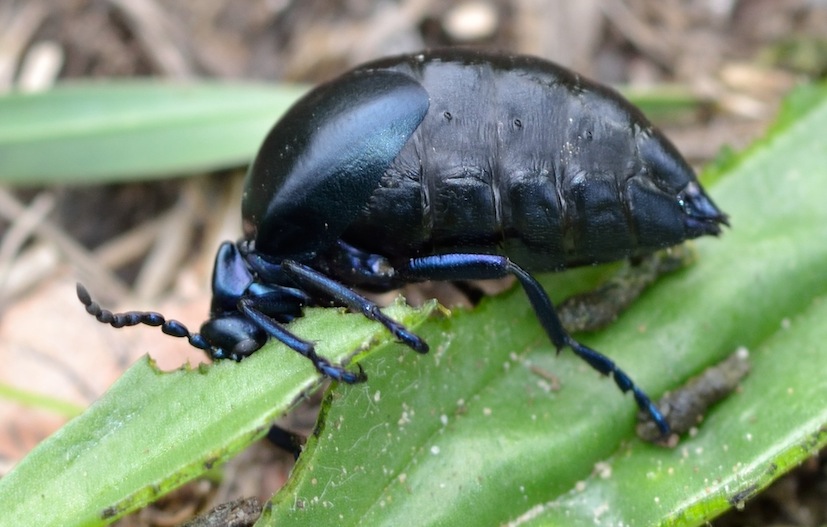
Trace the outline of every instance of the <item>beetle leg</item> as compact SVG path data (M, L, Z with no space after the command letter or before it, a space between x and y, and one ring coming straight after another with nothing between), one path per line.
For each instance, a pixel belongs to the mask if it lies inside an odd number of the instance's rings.
M514 274L523 287L542 326L555 346L559 349L568 346L580 357L600 373L612 376L622 392L631 391L639 408L650 416L664 437L669 436L670 430L665 418L644 392L634 384L631 378L610 359L597 351L579 343L567 333L562 325L551 301L542 286L527 272L504 256L483 254L444 254L411 259L406 265L396 269L399 274L409 280L445 280L501 278L509 274Z
M429 350L427 343L419 337L411 332L403 325L384 314L375 303L350 289L346 286L303 264L290 260L285 260L281 263L283 271L303 289L310 289L320 292L329 297L336 303L347 307L353 311L360 312L366 317L382 324L401 342L419 353L425 353Z
M295 433L285 429L277 425L272 425L266 436L269 442L288 453L293 455L294 460L298 460L299 456L303 449L303 445L304 441L302 437Z
M351 384L365 381L367 378L360 366L358 374L351 372L340 366L331 364L328 360L316 353L313 343L302 339L291 332L271 317L261 312L257 307L254 299L244 298L238 301L238 309L246 316L270 335L310 360L319 372L326 376L336 380Z
M402 284L396 280L395 271L387 259L383 256L361 250L339 240L336 245L314 262L314 267L329 277L345 282L351 286L371 291L383 292L399 288Z

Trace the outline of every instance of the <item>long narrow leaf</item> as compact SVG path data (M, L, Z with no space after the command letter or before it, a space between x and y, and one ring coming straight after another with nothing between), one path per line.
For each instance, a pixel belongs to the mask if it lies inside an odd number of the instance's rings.
M401 356L389 350L372 356L364 364L377 374L364 392L331 390L318 439L310 443L286 488L276 496L262 525L497 525L699 525L731 506L739 504L827 443L827 232L827 152L822 131L827 128L827 90L822 86L818 100L811 99L792 119L787 115L771 136L746 153L711 190L718 204L731 215L733 227L719 239L698 240L698 263L660 281L609 329L582 338L617 361L649 393L656 396L745 345L752 354L753 372L740 390L712 410L696 436L687 438L674 451L644 443L634 437L635 402L566 351L556 358L521 290L486 302L476 311L424 326L421 332L435 351L426 357ZM577 279L594 271L547 277L543 284L558 299L576 289Z
M68 84L47 91L31 94L11 94L0 97L0 182L29 184L54 182L73 183L155 178L244 165L252 159L265 134L275 121L306 89L300 86L271 86L252 84L212 83L176 84L150 80Z

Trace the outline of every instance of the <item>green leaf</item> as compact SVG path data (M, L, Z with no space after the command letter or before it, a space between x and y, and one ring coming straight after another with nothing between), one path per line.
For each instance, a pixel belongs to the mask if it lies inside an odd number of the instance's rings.
M806 104L793 105L798 115L747 152L711 190L714 200L730 215L733 228L717 239L697 240L698 263L659 281L608 329L581 339L612 357L650 394L659 395L743 346L750 350L754 369L740 390L712 409L697 434L671 450L640 442L634 435L635 403L566 350L557 358L520 290L483 302L479 309L425 325L418 331L431 344L432 352L424 357L385 348L363 362L373 379L360 390L337 386L328 393L317 438L311 439L287 486L275 497L260 525L488 525L505 523L543 525L699 525L750 496L827 444L827 280L827 206L827 152L822 135L827 126L827 88L821 86L817 104L808 88ZM595 281L602 270L587 269L544 278L544 284L557 300Z
M22 389L4 383L0 383L0 398L10 402L15 402L29 407L43 409L68 418L72 418L83 412L84 408L72 403L67 402L59 399Z
M276 120L307 88L299 86L271 86L251 84L213 83L176 84L158 81L111 81L60 85L49 91L27 94L13 93L0 97L0 180L5 183L38 184L55 182L72 183L155 178L245 165L254 156L266 133Z
M150 502L227 459L266 433L273 420L284 414L298 398L318 385L319 375L309 361L282 345L271 345L240 363L225 361L209 366L164 373L157 370L148 359L133 365L100 400L37 447L10 473L0 480L0 526L38 525L45 526L103 525ZM342 361L358 349L387 345L392 338L385 329L359 315L344 314L334 309L310 309L307 316L290 325L297 334L319 340L318 352L332 361ZM432 306L418 311L397 303L386 312L413 328L426 318Z
M674 123L694 118L710 101L701 97L686 86L678 85L659 85L645 88L620 87L619 90L623 96L631 101L651 120L657 124L665 122Z
M155 80L111 80L62 84L48 91L29 94L13 93L0 96L0 182L17 184L86 183L149 179L241 166L252 159L268 130L278 118L308 88L304 86L208 82L186 84ZM684 90L674 87L628 94L655 118L689 113L696 110L700 101Z

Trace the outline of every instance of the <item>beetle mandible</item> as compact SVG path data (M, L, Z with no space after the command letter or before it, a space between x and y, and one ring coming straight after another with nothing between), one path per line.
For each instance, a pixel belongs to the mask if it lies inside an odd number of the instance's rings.
M711 201L678 151L636 108L612 90L539 58L450 48L383 59L360 66L304 95L271 129L247 175L242 206L244 238L236 243L224 242L218 250L213 276L210 317L195 334L182 324L152 312L113 313L95 304L81 284L77 294L89 313L114 327L143 324L160 326L165 333L184 338L213 358L242 360L273 337L309 359L321 374L351 384L367 379L362 370L352 372L317 355L312 343L293 334L286 323L302 315L303 306L342 305L384 325L402 343L422 354L429 350L426 342L386 315L373 303L351 288L385 292L416 281L486 279L515 275L525 291L543 329L557 348L568 347L600 373L612 376L622 392L631 391L639 406L667 436L670 427L646 394L608 357L576 341L562 327L550 299L530 272L557 271L571 267L636 257L706 234L718 235L727 218Z

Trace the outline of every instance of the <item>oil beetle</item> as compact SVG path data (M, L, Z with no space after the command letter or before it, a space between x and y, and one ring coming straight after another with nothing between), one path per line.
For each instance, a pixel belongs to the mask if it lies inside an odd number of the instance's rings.
M515 275L529 299L541 325L557 348L569 347L597 371L612 376L623 393L631 390L640 409L647 413L665 436L670 426L644 392L611 359L573 339L562 326L548 296L530 272L559 271L570 267L635 257L706 234L718 235L727 218L711 201L678 151L637 109L612 90L538 58L450 48L383 59L364 65L314 89L297 102L270 131L247 175L242 206L244 238L237 243L225 242L218 249L212 282L211 317L193 334L183 324L152 312L111 313L94 302L80 284L77 294L89 313L114 327L142 324L158 326L169 335L186 338L212 358L242 360L274 338L308 358L322 375L351 384L367 379L362 370L352 372L317 355L312 343L293 334L286 323L302 315L303 306L342 305L384 325L398 340L419 353L428 352L428 344L352 289L387 291L415 281L487 279Z

